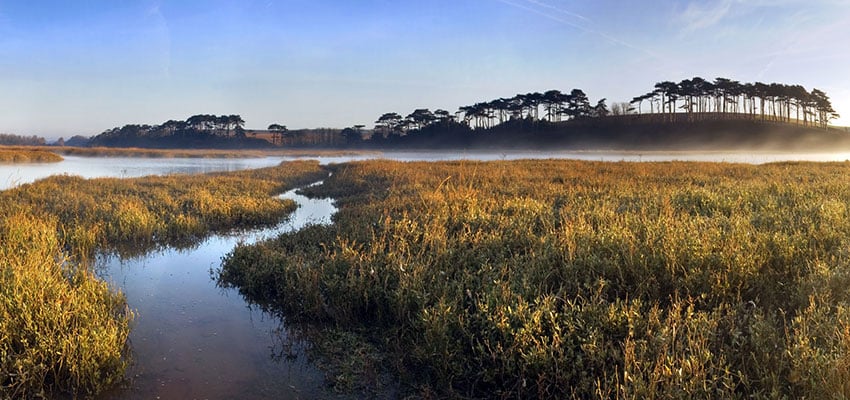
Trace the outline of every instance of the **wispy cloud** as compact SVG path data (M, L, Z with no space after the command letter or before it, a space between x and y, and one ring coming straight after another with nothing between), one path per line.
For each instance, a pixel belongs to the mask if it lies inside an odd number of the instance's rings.
M533 0L526 0L521 3L508 0L495 0L501 3L539 15L562 24L567 25L582 31L588 32L588 29L574 22L553 14L542 11L539 6L537 7L532 7L538 4L538 2Z
M723 1L706 3L698 2L693 2L688 4L684 11L678 16L679 23L683 25L683 32L688 33L712 27L716 25L729 15L735 0L721 0Z
M762 55L770 60L759 73L759 77L766 75L776 64L802 63L808 65L847 65L850 61L850 45L846 41L835 40L850 31L850 14L845 16L837 15L833 21L813 20L808 21L804 24L788 26L782 35L788 39L781 41ZM799 17L795 20L804 21L803 17Z
M589 19L581 15L567 10L544 2L536 0L524 0L528 3L538 6L542 8L551 10L564 15L586 21L589 21Z
M625 47L638 52L655 59L662 59L662 57L651 51L620 39L605 32L600 31L586 24L592 23L591 20L579 14L536 0L525 0L520 3L519 0L495 0L506 5L533 13L562 24L571 27L588 34L595 35L610 43ZM548 10L553 10L570 18L568 18L545 11Z
M847 0L726 0L711 1L691 0L682 11L675 13L674 21L681 27L680 33L685 34L720 26L730 20L748 16L758 16L769 10L781 10L785 13L822 9L826 7L833 7L842 8L848 5Z

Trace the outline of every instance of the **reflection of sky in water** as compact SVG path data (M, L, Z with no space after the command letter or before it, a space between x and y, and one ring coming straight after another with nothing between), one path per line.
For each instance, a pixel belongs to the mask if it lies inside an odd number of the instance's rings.
M122 262L115 258L103 260L98 268L108 281L124 291L130 306L137 314L131 333L134 364L129 371L134 380L130 390L120 390L113 394L114 398L313 398L326 396L322 374L309 364L299 347L293 349L299 356L294 360L282 361L274 359L284 350L287 334L279 319L248 306L236 290L217 288L210 272L220 266L221 257L240 243L251 243L263 238L271 238L282 232L298 229L308 223L328 223L335 210L331 200L310 200L291 191L280 196L298 201L300 206L291 219L273 228L212 237L190 250L166 250L152 253L142 258Z
M850 160L850 153L788 153L766 152L650 152L582 151L560 152L510 151L472 151L468 152L391 152L351 156L321 157L294 157L274 156L270 157L225 159L219 158L140 158L112 157L108 158L65 156L65 161L59 163L39 164L0 164L0 190L56 174L72 174L87 178L100 177L132 177L181 173L189 174L259 168L277 165L281 162L299 159L316 159L324 164L376 158L410 161L477 160L545 159L550 158L616 162L621 161L641 162L654 161L713 161L757 164L784 161L841 161Z
M106 177L136 177L148 175L183 174L191 174L221 171L229 171L272 166L279 164L283 159L279 157L225 159L217 158L136 158L114 157L107 158L91 157L64 156L65 160L58 163L36 164L6 164L0 165L0 188L5 188L29 182L52 175L63 174L79 175L85 178Z
M312 223L328 223L335 209L331 200L310 200L291 191L281 196L298 201L302 205L288 221L274 228L225 236L213 236L192 249L153 252L142 258L126 261L115 259L103 260L99 268L107 281L121 289L137 314L130 334L135 363L131 369L132 389L118 391L105 397L123 398L298 398L322 396L322 376L305 361L303 353L293 362L282 362L272 359L287 337L280 320L249 307L236 291L217 288L209 272L218 268L222 257L238 243L249 243ZM40 164L0 165L0 188L6 188L56 174L68 173L85 177L134 177L156 174L189 174L265 167L296 159L292 157L275 157L236 159L155 158L88 158L69 156L62 163ZM557 158L602 161L716 161L760 164L779 161L843 161L850 158L848 153L823 154L696 152L461 152L392 152L378 156L314 157L324 164L371 158L382 158L408 161L469 160L495 160Z

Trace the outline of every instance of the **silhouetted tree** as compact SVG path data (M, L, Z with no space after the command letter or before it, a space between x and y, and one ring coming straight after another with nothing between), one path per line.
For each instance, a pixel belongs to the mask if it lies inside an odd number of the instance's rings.
M384 138L395 133L400 133L400 129L403 119L398 113L391 112L393 113L386 113L379 117L379 118L375 123L375 131L381 134Z
M272 132L272 143L276 145L282 145L284 136L287 134L288 130L286 126L275 123L268 125L267 131L268 130Z
M560 90L549 90L543 94L543 104L546 117L549 122L554 122L559 120L562 113L562 104L566 101L566 97Z
M421 129L435 122L436 118L430 110L426 108L427 109L417 109L406 117L406 119L410 124L413 129Z
M608 116L609 112L608 108L606 104L606 99L604 98L599 100L595 106L591 110L590 116L596 118L600 118Z
M573 89L566 98L566 107L565 112L568 117L572 119L578 119L589 115L591 108L587 95L581 89Z

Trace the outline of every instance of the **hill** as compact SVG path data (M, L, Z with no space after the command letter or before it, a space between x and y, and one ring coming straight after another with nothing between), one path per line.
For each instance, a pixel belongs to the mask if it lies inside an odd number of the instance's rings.
M267 148L272 146L267 140L247 137L243 128L245 121L238 115L195 115L184 121L171 120L158 125L127 125L108 130L94 137L88 142L88 146L117 147L164 148L232 149L257 148Z
M611 116L554 122L526 119L509 121L490 128L472 129L465 125L454 123L440 127L432 126L399 135L375 136L356 145L364 148L412 149L512 149L546 150L555 149L578 150L768 150L781 151L828 151L842 148L850 150L850 134L843 128L823 128L792 123L751 119L746 115L698 119L682 114L661 117L657 115L635 115Z

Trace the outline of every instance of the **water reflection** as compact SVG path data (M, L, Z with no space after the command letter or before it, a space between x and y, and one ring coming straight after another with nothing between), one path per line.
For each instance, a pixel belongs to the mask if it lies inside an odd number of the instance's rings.
M272 228L231 235L215 235L190 248L160 250L132 260L123 260L117 257L105 257L100 260L100 268L105 279L123 291L137 315L130 336L134 357L131 387L107 394L105 398L324 398L322 374L306 362L300 342L291 336L280 319L249 306L235 289L219 289L209 271L219 268L221 257L241 242L250 243L313 223L328 223L335 209L331 200L311 200L292 191L284 194L302 205L288 221ZM156 174L213 172L274 166L293 157L272 157L248 159L181 159L85 158L68 156L63 163L54 164L0 165L0 189L56 174L69 173L86 177L131 177ZM409 161L457 160L462 159L490 160L541 158L580 159L602 161L714 161L760 163L779 161L843 161L850 158L850 154L730 153L681 152L676 153L590 152L490 152L462 153L427 152L405 153L385 153L381 158ZM323 163L333 163L377 157L373 155L318 158Z
M280 319L248 305L236 289L219 289L211 276L211 271L218 268L222 256L239 243L249 243L312 223L328 223L335 208L330 200L310 200L291 191L280 196L298 201L301 206L289 220L273 228L210 237L194 248L161 250L133 260L122 260L116 257L101 258L99 268L106 279L124 292L131 307L137 314L130 336L133 358L130 387L108 394L105 398L310 398L323 397L323 375L305 360L302 343L290 334Z
M284 161L284 157L238 158L155 158L111 157L92 157L64 156L65 160L59 163L5 164L0 164L0 190L31 182L52 175L67 174L78 175L85 178L112 177L126 178L153 175L182 174L198 174L202 173L251 169L274 166Z
M102 177L132 177L181 173L190 174L259 168L277 165L282 162L303 159L316 159L323 164L372 159L389 159L405 161L498 160L533 159L569 159L614 162L622 161L633 162L664 161L708 161L758 164L785 161L850 161L850 153L845 152L825 153L741 152L704 152L691 151L669 152L601 151L428 151L404 152L403 151L327 157L309 157L275 156L256 158L149 158L114 157L104 158L92 157L66 156L64 162L44 164L0 164L0 189L4 189L56 174L73 174L87 178Z

